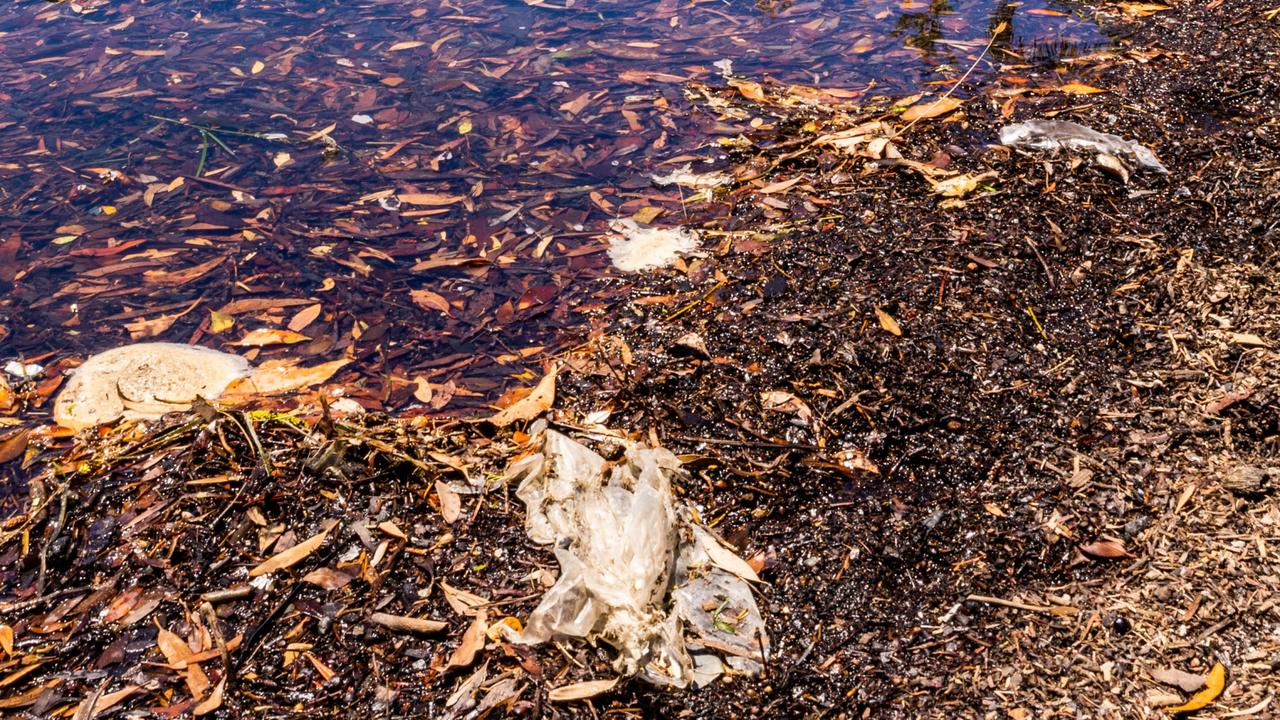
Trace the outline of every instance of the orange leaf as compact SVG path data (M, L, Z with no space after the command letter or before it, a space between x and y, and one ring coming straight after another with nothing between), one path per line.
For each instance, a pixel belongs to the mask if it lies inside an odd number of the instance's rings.
M917 103L906 109L902 114L901 119L908 122L913 122L917 120L937 117L949 113L962 105L964 101L953 97L944 97L937 100L925 100Z
M252 569L249 573L250 577L255 577L278 570L287 568L307 558L324 543L329 533L336 525L337 521L329 521L324 529L319 533L298 544L283 551L269 558Z
M1108 91L1080 83L1073 82L1063 85L1058 88L1059 91L1067 94L1086 95L1104 93Z
M292 344L310 340L309 337L293 331L265 328L259 328L249 332L239 340L229 344L245 347L260 347L278 344Z
M893 317L878 307L875 310L880 326L885 330L896 336L901 336L903 332L900 326Z
M1197 693L1184 704L1179 706L1166 708L1166 711L1175 714L1186 713L1201 709L1211 703L1223 692L1226 683L1225 668L1221 663L1216 663L1207 676L1204 689Z
M540 415L551 407L554 402L557 368L553 368L528 395L512 404L489 418L490 422L500 427L504 427L515 422L530 420Z
M461 195L448 195L436 193L403 193L396 196L403 203L414 205L433 206L437 206L450 205L462 201L465 196Z
M755 101L765 101L765 95L762 86L758 83L742 80L730 80L729 85L737 89L745 98Z

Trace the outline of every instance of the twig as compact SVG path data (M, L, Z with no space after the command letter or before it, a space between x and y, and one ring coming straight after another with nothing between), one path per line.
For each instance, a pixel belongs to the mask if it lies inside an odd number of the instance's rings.
M1016 601L987 596L975 595L970 595L966 597L966 601L977 602L1036 612L1051 612L1054 608L1047 606L1032 605Z
M954 93L965 81L990 50L996 40L1008 27L1008 22L1001 22L994 30L988 42L978 57L955 84L943 95L926 109L920 116L913 120L901 130L895 133L895 138L903 135L921 119L928 117L929 111L941 103Z

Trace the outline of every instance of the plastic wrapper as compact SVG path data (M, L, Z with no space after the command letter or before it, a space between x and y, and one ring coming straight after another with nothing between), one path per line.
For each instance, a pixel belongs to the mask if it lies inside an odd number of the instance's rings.
M1138 143L1113 134L1103 133L1073 122L1043 119L1033 119L1025 122L1008 125L1001 129L999 135L1001 144L1049 150L1056 149L1072 149L1126 158L1144 168L1164 174L1169 172L1150 149Z
M674 502L671 481L679 471L680 461L667 449L632 447L619 464L611 465L584 445L558 432L545 431L543 451L513 465L508 476L521 481L516 494L527 506L526 532L535 543L553 546L561 574L528 619L521 641L535 643L556 640L604 641L618 652L614 668L626 675L639 675L653 684L681 687L708 682L728 668L744 673L758 672L768 645L763 623L750 587L743 576L756 580L749 566L693 521L694 513Z

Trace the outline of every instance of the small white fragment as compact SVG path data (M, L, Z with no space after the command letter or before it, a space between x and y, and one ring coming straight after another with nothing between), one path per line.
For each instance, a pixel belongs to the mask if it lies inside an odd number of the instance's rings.
M15 377L23 380L36 378L43 373L44 367L35 363L26 364L16 361L10 361L4 368L5 372Z
M733 75L733 60L725 58L712 63L713 67L717 68L720 72L722 76L727 78Z
M373 122L373 118L366 114L356 114L351 117L351 121L358 124L365 125L371 124Z
M625 272L634 272L665 267L673 263L680 255L692 253L699 248L697 232L684 228L654 228L642 227L631 219L617 219L609 226L617 234L609 236L609 256L615 267Z

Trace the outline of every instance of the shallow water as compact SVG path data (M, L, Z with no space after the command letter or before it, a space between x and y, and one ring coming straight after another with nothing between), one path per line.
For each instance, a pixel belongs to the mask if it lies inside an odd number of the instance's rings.
M307 341L261 352L328 359L350 353L356 396L372 408L404 406L420 377L438 388L434 409L485 402L531 363L580 339L624 288L590 281L610 273L600 237L609 220L652 206L680 207L679 190L652 188L647 173L718 156L712 141L741 131L691 107L682 90L689 81L722 85L726 75L894 96L949 83L966 70L1000 21L1013 29L977 69L978 78L998 64L1043 63L1099 46L1106 39L1063 2L921 2L567 2L368 2L289 0L8 2L0 16L0 242L0 333L0 356L58 362L133 340L168 340L221 346L253 328L295 326ZM219 331L214 310L235 318L235 326ZM297 315L317 304L322 310L309 324ZM659 225L681 221L669 211L653 219Z

